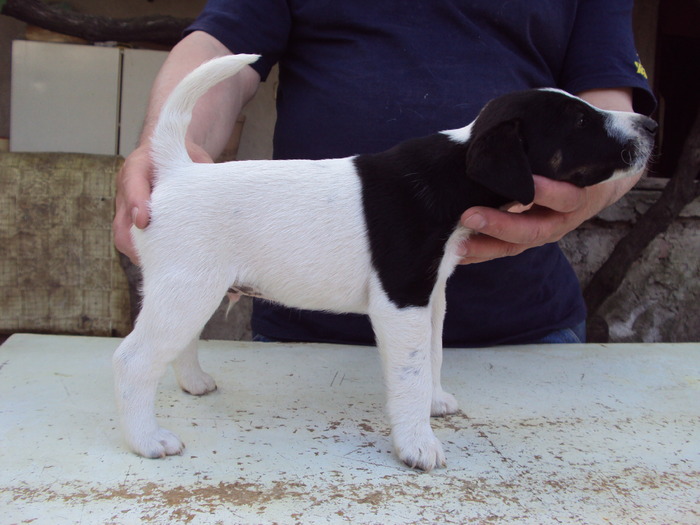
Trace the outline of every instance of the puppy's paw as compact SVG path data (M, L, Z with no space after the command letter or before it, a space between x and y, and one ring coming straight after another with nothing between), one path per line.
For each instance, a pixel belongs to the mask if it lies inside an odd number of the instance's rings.
M187 372L181 371L177 374L178 382L182 390L192 395L203 395L216 390L217 388L215 381L210 375L200 369L200 370L187 369Z
M428 472L437 467L444 467L446 463L445 457L441 443L434 435L431 429L427 432L421 433L413 433L401 435L395 433L394 440L395 449L399 457L407 466Z
M181 455L185 446L176 435L169 431L159 427L155 432L130 440L132 449L138 454L144 457L154 459L159 458L163 458L170 455Z
M432 397L431 408L431 416L438 417L456 413L458 410L458 402L454 396L441 390L438 392L434 392Z

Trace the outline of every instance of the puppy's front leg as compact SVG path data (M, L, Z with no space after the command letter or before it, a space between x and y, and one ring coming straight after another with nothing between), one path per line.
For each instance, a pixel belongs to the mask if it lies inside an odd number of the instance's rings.
M446 463L442 446L432 431L430 424L432 382L430 347L431 343L431 322L430 309L421 307L396 308L386 300L380 309L370 313L382 359L387 395L387 409L390 420L395 450L400 459L410 467L429 471Z

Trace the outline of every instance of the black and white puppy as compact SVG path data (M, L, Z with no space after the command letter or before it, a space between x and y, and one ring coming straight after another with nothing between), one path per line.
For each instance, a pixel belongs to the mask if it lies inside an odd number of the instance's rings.
M446 281L458 263L457 248L471 232L459 225L460 214L473 205L498 207L513 201L529 204L534 196L532 173L584 186L637 173L645 167L652 147L655 121L637 114L602 111L564 92L549 89L526 91L499 97L486 105L474 122L462 128L408 141L382 153L327 160L246 161L217 164L193 164L185 148L185 135L196 100L213 86L258 58L253 55L231 55L203 64L180 83L166 102L153 136L153 158L157 172L151 200L151 224L144 230L132 230L143 271L143 306L133 331L120 345L113 358L118 405L127 443L135 452L149 458L182 453L183 445L175 435L157 425L154 405L157 383L171 362L181 387L191 394L204 394L216 388L213 379L200 368L197 356L197 336L230 287L292 307L369 315L376 335L386 384L388 411L396 454L409 466L428 470L446 463L442 447L430 428L430 417L456 412L456 398L443 391L440 381Z

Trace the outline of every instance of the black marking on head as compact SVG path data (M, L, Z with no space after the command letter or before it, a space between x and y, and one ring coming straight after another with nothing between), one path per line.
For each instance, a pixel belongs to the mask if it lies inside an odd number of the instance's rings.
M510 201L516 201L526 205L534 200L534 184L530 164L526 155L526 146L520 130L520 119L511 119L498 124L475 136L470 141L469 148L466 155L466 176L488 189Z
M629 145L610 135L606 127L609 116L577 98L560 92L548 90L530 90L508 94L493 100L486 105L475 121L473 135L476 138L508 120L517 119L520 124L519 128L532 173L557 180L570 182L578 186L587 186L606 180L617 170L628 168L621 152Z

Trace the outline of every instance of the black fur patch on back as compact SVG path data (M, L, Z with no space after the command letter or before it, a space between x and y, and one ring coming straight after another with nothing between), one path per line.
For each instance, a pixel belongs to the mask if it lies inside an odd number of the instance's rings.
M478 136L507 119L517 119L520 123L520 130L526 149L532 172L555 180L566 181L581 187L598 183L610 177L615 170L628 167L621 155L623 144L609 136L605 128L605 116L579 99L556 92L545 90L528 90L508 94L493 100L486 105L474 123L473 135ZM558 149L561 155L561 162L555 167L551 161Z
M373 265L390 300L399 307L426 306L436 282L438 268L444 252L445 243L457 225L461 214L473 205L501 206L506 200L468 180L465 171L467 145L458 143L441 133L422 138L410 140L382 153L356 156L354 161L362 186L363 202Z

